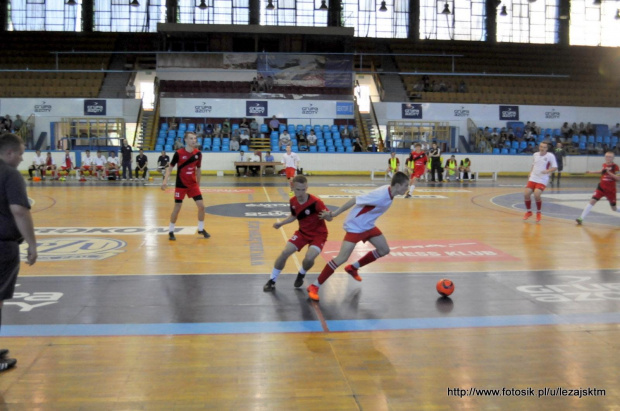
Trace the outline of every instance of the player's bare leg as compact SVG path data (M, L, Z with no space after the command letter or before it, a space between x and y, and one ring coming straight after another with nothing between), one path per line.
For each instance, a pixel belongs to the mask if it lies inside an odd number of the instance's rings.
M182 202L175 202L173 210L170 218L169 231L169 240L175 242L176 238L174 234L175 225L180 211L182 206Z
M195 201L198 208L198 214L197 212L198 222L198 234L203 235L204 238L210 238L210 235L204 228L205 209L203 200L201 199L200 199Z
M302 262L302 267L299 271L294 284L294 288L300 288L303 284L306 273L313 267L316 257L320 254L321 250L316 246L312 245L313 246L309 246L303 261Z
M295 245L290 242L287 242L284 249L281 253L276 259L274 263L274 267L271 274L270 278L263 288L264 291L271 291L275 290L275 284L279 275L284 268L287 260L293 254L298 251Z

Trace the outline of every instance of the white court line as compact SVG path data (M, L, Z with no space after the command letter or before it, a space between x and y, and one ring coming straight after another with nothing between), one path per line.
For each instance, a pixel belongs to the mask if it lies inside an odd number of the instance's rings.
M298 271L301 269L301 265L298 259L296 254L294 253L292 256L295 263ZM283 228L284 227L280 227L280 231L285 241L285 245L288 240L289 240ZM265 186L262 186L263 189L267 198L268 202L272 202L268 194ZM280 222L280 219L278 217L277 222Z

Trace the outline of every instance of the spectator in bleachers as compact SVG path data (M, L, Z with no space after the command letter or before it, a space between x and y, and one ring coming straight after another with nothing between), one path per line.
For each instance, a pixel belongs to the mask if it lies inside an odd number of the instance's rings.
M226 137L230 138L231 132L231 127L230 120L228 119L224 119L226 120L222 123L222 127L221 131L222 137Z
M272 76L268 76L265 81L265 90L269 92L273 89L274 84L274 80Z
M247 130L244 129L240 131L239 139L240 141L240 145L249 145L250 143L250 137L247 131Z
M448 90L448 88L443 80L441 80L438 87L438 91L441 92L447 92Z
M236 137L233 137L230 142L229 149L230 147L230 151L239 151L240 146L239 142Z
M258 81L256 77L254 77L252 81L250 83L250 92L258 92L258 88L259 86Z
M239 125L239 129L246 129L248 132L249 134L249 124L246 118L243 118L240 124Z
M491 132L489 128L490 127L484 127L483 134L484 137L488 140L490 140L492 136Z
M291 139L290 135L287 130L284 130L279 137L279 145L280 147L285 146L289 146L287 145L291 144Z
M279 122L275 115L273 115L271 120L269 121L268 125L270 129L271 132L276 131L278 131L280 123Z
M266 83L264 78L259 73L258 78L258 92L262 92L261 93L266 91Z
M13 123L13 128L14 132L19 132L19 131L22 127L24 123L20 115L19 114L15 116L17 117Z
M7 114L5 117L4 121L5 129L10 132L13 130L13 122L10 116L10 115Z
M299 143L300 148L300 150L302 146L305 150L306 152L308 149L308 141L306 136L303 130L298 130L297 135L298 145Z
M175 140L173 147L174 152L175 151L179 149L184 147L183 141L182 143L180 136Z
M362 146L360 142L359 138L356 138L353 144L354 153L355 152L362 152L363 150Z
M594 135L595 133L595 129L594 125L592 125L589 121L586 125L586 134L589 135Z
M569 138L570 137L572 133L572 129L571 128L568 124L568 122L564 122L560 130L560 132L563 136L565 140Z
M458 88L458 92L463 93L467 93L467 87L464 81L462 80L459 85Z
M308 144L311 146L315 146L317 143L317 137L314 130L310 130L310 132L307 137Z
M582 122L580 122L578 126L578 129L580 134L586 134L587 132L587 130L585 124Z
M620 123L616 123L616 125L610 129L610 132L612 135L620 137Z
M259 129L259 125L254 117L249 124L249 129L250 137L252 138L256 138L258 135Z
M219 123L215 125L213 131L213 136L218 138L221 137L222 133L222 127Z
M348 127L345 126L340 133L341 137L344 138L350 138L350 132L348 128Z
M418 92L422 92L424 89L424 82L421 80L414 84L414 85L412 89L413 91Z

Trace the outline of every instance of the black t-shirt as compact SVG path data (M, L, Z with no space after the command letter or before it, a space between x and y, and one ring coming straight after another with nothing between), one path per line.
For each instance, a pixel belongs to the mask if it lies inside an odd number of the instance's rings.
M132 148L128 145L126 145L121 147L120 152L121 150L121 159L122 163L130 163L132 158L131 154L132 152Z
M146 155L142 154L143 155L137 155L136 157L136 161L139 167L142 168L147 163L148 159Z
M161 167L166 167L168 166L170 161L170 157L167 155L163 156L159 156L158 161L158 166Z
M10 205L19 205L29 209L31 208L28 199L24 180L20 173L13 167L0 160L0 241L17 241L21 242L23 238L17 227L14 217L10 209Z

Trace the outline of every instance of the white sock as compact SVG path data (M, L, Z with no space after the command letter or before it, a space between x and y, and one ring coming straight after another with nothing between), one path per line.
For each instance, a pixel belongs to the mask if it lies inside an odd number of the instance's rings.
M299 269L299 274L304 275L305 275L307 271L303 268L303 267Z
M357 261L352 264L352 265L355 269L359 269L360 267L359 261Z
M413 195L414 189L415 189L415 185L411 185L409 190L409 194L412 195Z
M78 168L76 171L76 179L80 179L80 171Z
M580 217L582 219L584 219L588 214L591 210L593 206L592 204L588 203L584 210L583 211Z
M203 231L204 229L204 221L198 221L198 231Z
M314 285L317 287L320 287L320 285L317 279L313 284Z
M460 172L460 179L463 180L464 173L462 172Z
M273 269L271 275L271 280L275 282L277 279L282 270L274 268Z
M169 225L169 232L174 232L175 227L175 223L170 222Z

